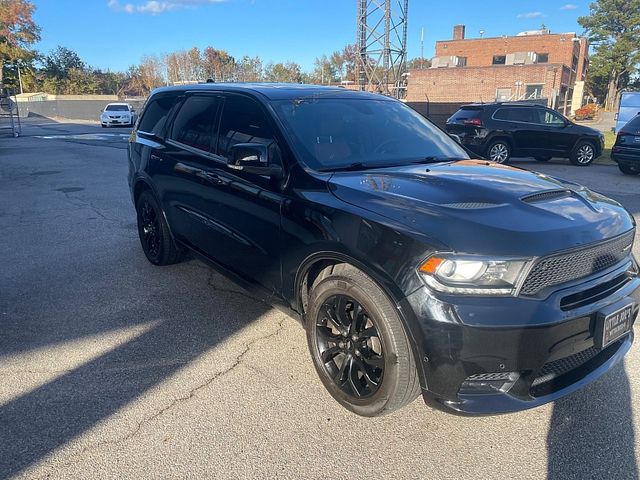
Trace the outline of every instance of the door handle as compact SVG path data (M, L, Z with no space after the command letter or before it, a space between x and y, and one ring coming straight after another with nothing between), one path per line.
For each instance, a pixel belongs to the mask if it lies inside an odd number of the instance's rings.
M151 154L150 157L151 160L161 162L163 161L163 157L160 156L155 154Z
M198 176L211 183L216 185L220 185L224 183L223 182L222 180L218 175L204 171L199 171Z

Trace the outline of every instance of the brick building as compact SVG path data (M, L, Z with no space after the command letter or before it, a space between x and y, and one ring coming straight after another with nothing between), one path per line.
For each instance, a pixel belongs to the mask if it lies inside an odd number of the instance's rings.
M515 36L465 39L465 25L454 26L453 40L437 41L431 68L410 70L406 100L411 102L459 103L519 100L539 100L568 114L581 106L584 92L584 83L588 65L588 42L574 33L551 34L547 31L524 32Z

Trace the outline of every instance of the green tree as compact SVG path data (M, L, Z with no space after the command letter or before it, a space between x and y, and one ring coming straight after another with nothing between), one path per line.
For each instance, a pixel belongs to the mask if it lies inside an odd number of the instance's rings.
M577 20L585 29L590 40L594 45L595 57L602 68L597 74L602 78L606 72L607 79L605 107L609 110L613 110L618 100L621 90L626 87L631 76L636 72L640 58L640 0L598 0L590 4L590 15L581 17Z
M412 59L407 62L407 70L418 69L425 69L430 67L431 63L430 59L417 57Z
M265 71L265 79L269 82L292 83L302 83L302 73L300 65L294 62L287 62L285 63L271 63L266 66Z
M35 54L28 48L40 39L40 30L33 20L32 17L35 7L32 3L26 0L0 0L0 86L3 82L4 64L18 60L31 61Z
M45 76L54 78L60 80L65 80L69 77L71 69L82 70L86 68L85 64L77 53L63 46L59 46L43 58L42 63L43 65L42 72Z

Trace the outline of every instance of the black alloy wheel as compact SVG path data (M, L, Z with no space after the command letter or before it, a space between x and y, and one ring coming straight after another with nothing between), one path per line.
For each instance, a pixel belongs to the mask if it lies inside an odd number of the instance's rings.
M385 362L382 342L376 325L362 305L348 295L333 295L325 301L320 309L315 326L317 332L316 339L318 352L320 353L326 373L344 393L355 398L366 398L376 393L383 379Z
M141 202L140 212L141 226L141 238L146 253L153 258L157 258L160 254L161 244L160 228L158 214L149 201L146 199Z
M184 251L177 246L172 237L162 211L159 207L157 202L151 191L148 190L141 193L136 203L137 219L138 231L141 244L146 257L153 265L168 265L176 263L182 259Z
M406 405L415 399L421 391L417 368L409 339L396 305L379 285L370 277L360 270L349 264L336 264L324 268L313 281L305 311L307 340L313 362L320 379L331 396L346 409L363 416L371 417L387 414Z

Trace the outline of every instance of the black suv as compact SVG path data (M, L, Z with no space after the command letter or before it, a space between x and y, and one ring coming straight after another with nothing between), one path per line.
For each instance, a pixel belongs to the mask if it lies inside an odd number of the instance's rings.
M604 136L595 129L575 124L557 112L540 105L529 103L511 103L476 104L463 106L447 120L446 131L459 137L462 144L471 151L483 157L499 163L507 163L511 157L532 157L541 162L547 161L554 157L569 158L574 165L587 166L600 156L604 147Z
M472 160L454 140L403 103L383 96L337 88L281 85L205 84L158 89L149 99L129 143L129 179L142 247L149 262L161 266L179 261L187 249L256 293L300 319L306 329L309 348L319 377L333 397L351 411L368 416L384 414L411 402L421 391L426 402L451 412L478 414L515 411L546 403L579 388L609 370L631 348L632 326L638 311L638 268L631 252L635 229L634 220L620 204L575 184L484 160Z
M627 175L636 175L640 174L640 113L620 129L617 135L615 144L612 149L611 158L618 163L620 171Z

